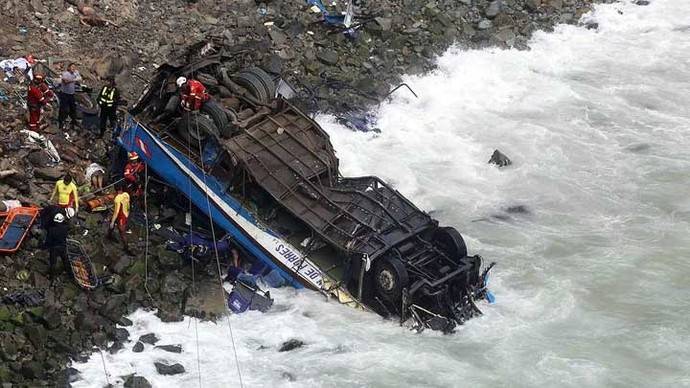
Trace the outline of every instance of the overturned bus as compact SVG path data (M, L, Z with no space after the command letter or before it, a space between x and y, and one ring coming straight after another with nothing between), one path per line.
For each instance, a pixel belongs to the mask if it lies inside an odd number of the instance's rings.
M236 69L232 57L207 47L204 54L191 55L185 64L160 66L144 92L128 114L120 130L119 143L128 150L138 152L153 172L187 197L251 255L278 272L294 287L312 289L350 306L371 310L388 317L397 317L419 329L430 328L447 332L480 312L474 302L487 297L486 276L492 265L483 267L480 255L469 256L462 237L453 227L444 227L379 178L371 176L351 178L342 176L329 137L318 124L276 91L277 80L258 67ZM212 97L197 113L180 110L176 79L181 76L199 80L206 85Z

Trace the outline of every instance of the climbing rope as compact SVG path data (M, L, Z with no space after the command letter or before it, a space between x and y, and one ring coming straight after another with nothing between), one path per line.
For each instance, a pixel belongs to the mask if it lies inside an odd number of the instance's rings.
M193 317L195 334L196 348L196 357L198 376L199 387L202 387L200 364L200 354L198 330L198 317ZM191 197L191 192L192 188L191 177L188 176L187 181L188 181L189 217L190 215L189 224L189 232L190 246L193 235L192 208L193 205ZM193 252L190 252L190 258L192 269L192 294L196 295L195 274L195 266ZM187 123L187 140L188 160L191 164L192 159L191 142L191 135L189 131L189 120Z
M207 210L210 224L211 232L213 240L215 257L217 266L219 284L221 291L221 296L224 295L223 281L215 231L212 214L211 215L210 197L208 191L206 172L203 157L203 151L199 134L199 128L198 121L195 120L198 145L198 149L200 162L204 184L204 190L206 197ZM244 387L243 382L240 365L238 357L230 318L228 313L226 312L225 316L227 322L237 370L240 383L240 387ZM195 111L195 118L196 120L197 114ZM224 299L222 303L226 303Z
M104 355L103 357L103 352L104 351L100 350L100 354L102 361L103 368L106 379L107 385L110 386L110 384L109 373L108 373L106 365Z
M144 193L144 207L145 229L145 271L144 288L148 296L152 303L154 303L154 300L148 288L148 277L149 279L148 270L149 245L149 227L148 204L147 198L148 190L148 164L145 164L145 170Z

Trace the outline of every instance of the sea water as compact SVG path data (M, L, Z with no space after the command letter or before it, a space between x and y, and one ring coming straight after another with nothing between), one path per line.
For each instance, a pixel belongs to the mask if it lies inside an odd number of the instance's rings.
M690 385L690 0L653 0L647 7L625 2L597 6L585 19L599 24L598 29L560 25L551 33L536 32L527 51L491 49L472 51L450 49L438 59L438 71L406 79L420 98L402 90L376 111L380 133L356 133L337 125L330 116L318 119L331 136L345 175L379 175L445 225L455 226L464 234L469 250L497 263L490 285L497 298L495 304L479 303L484 315L467 323L451 336L429 331L417 335L388 320L328 302L314 292L283 289L272 292L277 305L267 314L251 312L214 323L187 319L178 323L161 323L151 312L139 311L131 315L130 339L154 331L161 339L158 344L182 344L182 354L168 353L148 345L142 353L131 352L132 341L116 355L97 352L84 364L75 364L82 378L74 387L102 387L108 382L121 386L124 376L133 373L146 377L155 387L240 387L254 387L674 387ZM161 377L153 365L157 361L183 364L186 374ZM510 156L514 164L502 170L486 163L495 148ZM281 343L294 337L306 345L288 352L278 352Z

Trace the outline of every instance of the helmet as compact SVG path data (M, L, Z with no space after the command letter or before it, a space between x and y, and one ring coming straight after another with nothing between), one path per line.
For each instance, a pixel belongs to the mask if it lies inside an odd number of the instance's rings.
M71 219L75 214L75 209L70 207L65 209L65 212L67 219Z
M178 88L183 86L187 81L188 80L184 77L180 77L176 79L176 84Z
M41 81L43 81L45 79L45 75L42 73L35 73L34 76L34 80Z
M65 218L65 217L62 213L58 213L54 215L53 221L57 223L61 223L64 222Z
M29 55L25 56L26 61L31 65L33 65L37 62L32 54L27 54Z
M135 152L133 151L128 153L128 159L131 161L138 160L139 158L138 154Z

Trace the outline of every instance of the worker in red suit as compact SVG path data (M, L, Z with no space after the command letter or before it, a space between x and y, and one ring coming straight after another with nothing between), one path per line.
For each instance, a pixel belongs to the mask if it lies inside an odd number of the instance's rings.
M210 97L204 85L200 81L192 79L188 80L184 77L179 77L176 82L180 92L180 104L185 111L199 111L204 103L208 101Z
M51 102L54 97L54 94L45 81L45 76L41 73L36 73L28 88L27 103L29 113L28 130L36 131L40 130L41 114L44 108Z
M137 197L142 194L142 186L144 178L145 164L140 160L138 154L132 150L128 155L129 162L125 166L123 174L128 193L132 196Z

